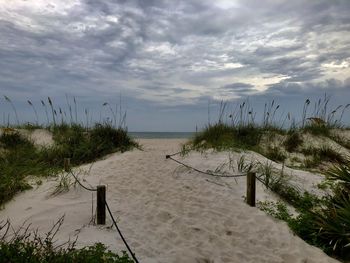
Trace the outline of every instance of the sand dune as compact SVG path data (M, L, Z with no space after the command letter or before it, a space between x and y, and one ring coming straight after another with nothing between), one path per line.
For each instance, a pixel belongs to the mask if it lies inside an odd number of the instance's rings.
M91 168L89 175L79 175L84 184L95 186L99 184L107 184L107 199L121 229L138 258L142 263L165 262L216 262L337 262L318 249L307 244L291 232L285 223L275 220L256 208L252 208L245 204L242 197L245 193L245 178L233 179L217 179L187 170L170 160L165 160L165 155L178 151L183 140L175 139L145 139L140 141L145 150L113 154L96 163L78 168L86 171ZM46 232L60 216L65 215L65 220L58 237L58 241L64 241L78 235L78 246L90 245L96 242L103 242L113 251L126 250L115 230L110 228L112 223L109 217L106 226L96 226L91 223L92 213L92 206L95 202L95 194L86 191L79 186L73 187L67 192L55 196L51 195L57 182L49 180L41 185L17 196L0 212L0 220L9 218L15 227L21 226L24 221L30 222L33 229L39 228L40 232ZM227 155L213 153L206 157L195 153L183 158L187 163L202 169L214 169L227 159ZM257 185L257 199L275 198L270 194L262 186ZM295 171L289 171L299 176L296 181L305 182L308 175ZM313 176L310 187L319 180L317 175Z

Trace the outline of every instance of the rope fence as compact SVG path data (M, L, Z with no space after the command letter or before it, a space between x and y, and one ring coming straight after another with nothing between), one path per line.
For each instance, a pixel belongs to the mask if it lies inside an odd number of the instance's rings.
M237 174L229 174L215 173L208 171L204 171L191 166L180 161L172 157L182 153L183 152L177 152L177 153L166 155L166 159L169 159L191 170L195 171L199 173L216 177L230 178L247 177L247 203L251 206L255 206L256 192L256 180L257 180L268 188L269 188L264 180L263 179L261 174L261 176L257 176L255 172L251 172L251 171L245 173Z
M106 188L104 185L100 185L95 188L88 187L81 183L79 179L72 171L70 164L70 159L66 158L64 161L64 169L67 173L71 174L77 183L84 189L91 192L97 192L97 224L105 224L105 208L106 208L119 235L131 256L136 263L139 263L135 255L132 251L118 226L116 221L113 215L106 199ZM255 206L256 179L262 183L262 184L266 185L260 176L256 176L255 172L251 172L236 174L227 174L217 173L209 171L204 171L191 166L176 159L172 157L182 153L183 152L177 152L177 153L166 155L166 159L169 159L187 168L197 172L203 174L215 177L230 178L247 177L247 203L251 206Z
M173 158L174 155L166 155L166 159L169 159L177 163L186 167L187 168L202 174L204 174L216 177L221 177L232 178L243 177L247 175L245 174L223 174L215 173L207 171L203 171L191 166Z
M204 171L191 166L180 161L172 157L175 156L182 153L183 152L177 152L177 153L166 155L166 159L169 159L191 170L195 171L199 173L216 177L230 178L234 178L243 177L247 176L247 173L235 174L225 174L215 173L207 171ZM256 179L264 185L266 185L261 176L257 176L256 174Z
M106 199L105 185L101 185L96 188L91 188L87 187L81 183L79 179L74 175L70 166L70 162L68 158L64 160L64 170L73 176L73 177L78 184L84 189L88 191L95 192L97 192L97 224L105 224L105 208L107 208L107 210L111 218L113 223L116 228L119 235L130 254L135 262L135 263L139 263L135 255L132 251L118 226L116 221L113 215Z

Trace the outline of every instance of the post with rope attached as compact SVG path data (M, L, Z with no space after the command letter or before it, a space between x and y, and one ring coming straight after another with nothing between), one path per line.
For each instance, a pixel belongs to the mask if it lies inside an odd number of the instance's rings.
M105 205L106 199L106 186L104 185L101 185L97 186L97 215L96 213L97 219L97 224L100 225L105 225L106 221L106 209Z
M65 172L69 172L70 170L70 158L64 158L64 170Z
M252 172L248 172L247 177L247 204L253 207L255 206L256 190L256 174Z

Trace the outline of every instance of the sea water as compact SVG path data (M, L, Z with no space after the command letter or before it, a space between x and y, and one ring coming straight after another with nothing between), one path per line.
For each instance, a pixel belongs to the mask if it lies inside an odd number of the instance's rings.
M184 138L189 139L193 137L195 133L193 132L128 132L130 136L135 137L133 138L152 139L163 139L180 138Z

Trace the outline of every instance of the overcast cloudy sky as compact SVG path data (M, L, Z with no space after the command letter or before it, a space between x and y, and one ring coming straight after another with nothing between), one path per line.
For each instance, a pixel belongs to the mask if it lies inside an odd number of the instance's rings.
M326 92L331 95L334 105L350 103L350 0L281 1L221 0L170 1L62 0L0 0L0 95L8 95L17 106L22 119L32 119L27 99L33 100L42 116L39 99L54 98L56 104L65 105L65 94L76 96L81 110L87 107L98 116L103 102L116 103L122 94L123 107L127 109L129 130L189 131L206 123L208 100L211 100L211 113L215 119L215 102L222 100L238 101L248 97L258 106L263 101L275 100L282 105L283 111L300 115L302 105L306 98L316 100ZM10 113L9 104L1 97L0 104L1 115Z

